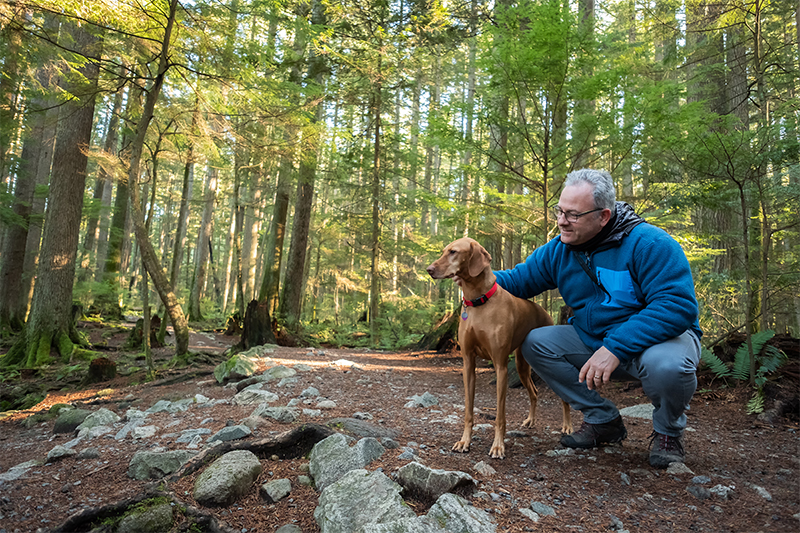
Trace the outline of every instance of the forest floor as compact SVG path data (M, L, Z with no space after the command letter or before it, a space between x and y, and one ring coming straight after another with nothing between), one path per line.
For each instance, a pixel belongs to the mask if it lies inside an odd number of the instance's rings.
M407 352L380 352L363 349L316 349L279 347L269 356L268 365L309 365L313 371L301 372L292 392L267 387L281 396L280 405L311 385L337 404L315 419L305 415L294 425L265 422L251 438L280 434L303 422L325 423L326 418L352 417L355 412L371 413L372 423L397 431L400 446L412 445L423 462L432 468L465 471L477 479L478 489L494 496L488 499L472 498L471 503L492 513L500 531L594 532L621 531L797 532L800 528L800 429L795 411L770 424L760 422L744 409L751 391L746 387L727 388L723 382L703 373L688 416L686 465L692 473L672 474L651 468L647 462L651 421L627 417L628 438L623 445L559 456L561 404L546 386L539 382L539 408L535 425L508 439L506 459L496 461L488 456L493 430L477 429L469 454L450 452L462 429L463 395L459 353ZM219 386L213 378L214 366L224 360L223 351L239 339L200 331L191 335L190 350L199 354L188 368L163 369L155 381L145 382L143 371L85 388L78 387L78 376L59 379L57 370L0 383L0 396L24 392L25 382L49 389L46 399L29 410L0 414L0 475L19 463L44 457L55 445L67 442L72 435L53 435L53 419L25 425L24 420L58 403L70 403L94 410L104 406L122 416L130 406L144 411L159 400L191 398L198 393L213 399L230 399L237 391ZM100 437L84 445L99 448L98 459L69 458L35 467L18 480L0 482L0 533L54 531L73 513L135 497L148 483L133 481L126 474L131 456L144 445L130 438L119 441ZM262 460L264 470L248 496L228 507L204 509L236 531L271 533L284 524L296 523L304 533L320 532L313 516L319 493L295 482L307 458ZM158 412L147 421L162 428L176 417L185 429L205 418L212 433L249 415L253 407L222 403L210 408L173 415ZM479 366L476 397L477 424L492 424L495 400L492 368ZM134 356L121 348L127 334L83 323L93 343L103 344L104 356L116 361ZM612 383L602 391L621 408L647 402L638 383ZM259 499L258 487L265 481L284 477L293 479L291 496L273 505ZM518 429L528 407L524 389L510 389L508 399L508 430ZM733 489L726 499L713 495L703 500L689 492L694 476L707 476L706 489L719 485ZM398 450L390 450L367 467L390 474L407 462L398 459ZM534 523L519 512L535 500L553 507L557 513ZM404 407L410 397L427 392L436 396L441 404L429 409ZM167 486L179 498L193 506L191 476ZM782 397L798 398L798 380L785 377L772 383ZM155 350L156 364L163 365L172 355L169 347ZM480 460L488 463L497 473L483 476L473 469ZM422 503L409 502L420 515L427 510ZM581 413L572 412L574 427L580 427ZM169 450L186 446L172 442L162 442Z

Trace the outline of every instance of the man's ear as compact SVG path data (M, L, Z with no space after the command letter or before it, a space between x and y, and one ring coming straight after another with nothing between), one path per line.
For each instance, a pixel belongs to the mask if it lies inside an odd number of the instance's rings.
M491 256L482 246L478 245L477 246L473 243L470 250L470 256L468 264L468 271L471 277L475 277L481 273L485 268L491 264Z

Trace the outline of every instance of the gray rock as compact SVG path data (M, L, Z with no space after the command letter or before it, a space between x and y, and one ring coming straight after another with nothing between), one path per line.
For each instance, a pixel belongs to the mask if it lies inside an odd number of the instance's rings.
M101 425L92 427L79 429L77 436L79 439L83 439L88 440L113 432L113 427Z
M291 481L288 479L279 479L268 482L262 485L261 492L262 497L269 503L276 503L289 495L291 491Z
M402 488L380 472L369 472L361 468L350 471L322 491L314 517L322 533L362 533L366 525L389 523L406 518L416 518L415 514L403 501L399 494Z
M223 442L228 441L242 439L252 434L250 428L245 425L237 425L223 428L208 439L208 443L219 441Z
M33 459L16 465L12 467L7 471L0 474L0 482L7 481L12 481L22 477L33 467L42 465L43 461L39 459Z
M556 512L551 506L544 504L540 502L531 502L530 508L539 515L544 516L556 516Z
M241 355L248 357L255 357L262 358L268 355L273 353L279 347L276 345L267 343L267 344L255 346L241 353Z
M89 447L82 450L76 455L76 459L81 460L98 458L100 455L98 448Z
M443 529L430 518L426 516L421 517L405 517L391 522L378 524L368 524L362 529L363 533L449 533Z
M756 485L751 485L751 486L756 493L760 496L767 501L773 501L773 499L770 493L764 488L760 486Z
M374 438L369 437L359 440L354 446L350 447L346 437L338 432L315 444L309 456L309 471L318 490L322 490L336 481L349 471L357 469L362 469L385 452L385 448Z
M244 450L235 450L225 454L207 467L195 482L193 496L200 504L208 506L222 506L230 504L246 494L261 472L262 468L258 457L250 451Z
M279 399L278 395L269 391L250 386L244 389L233 397L233 403L236 405L248 405L268 403L273 403Z
M176 450L163 452L142 451L136 452L132 458L127 472L128 476L136 480L159 479L177 471L196 454L194 452L183 450Z
M728 500L731 494L734 490L734 486L726 486L719 484L710 489L710 492L719 498L723 500Z
M262 403L250 416L257 416L272 419L281 423L292 423L299 417L299 409L291 407L270 407Z
M144 439L152 437L157 432L158 428L153 425L134 427L132 437L135 439Z
M711 482L711 478L708 476L704 476L700 475L702 476L696 476L692 478L692 483L695 484L707 484Z
M666 471L669 474L676 475L683 474L687 474L692 475L695 473L690 469L682 462L673 462L669 464L669 465Z
M46 457L47 462L54 462L65 458L71 456L77 455L77 451L73 449L67 448L61 445L57 445L49 451Z
M115 436L115 440L124 440L128 435L132 431L136 428L145 424L147 418L141 417L134 418L132 419L128 418L126 412L126 418L128 421L121 430L119 430Z
M58 434L72 433L76 431L77 427L93 412L83 409L61 409L54 425L53 433Z
M316 398L320 396L320 394L319 390L314 387L308 387L308 388L304 390L300 393L300 397L303 398Z
M330 420L325 424L331 427L361 437L373 437L378 439L387 438L395 439L399 436L399 432L395 430L378 425L364 420L360 420L353 418L335 418Z
M521 508L520 513L524 515L526 517L534 522L538 523L540 519L540 516L535 512L530 509L526 508Z
M228 381L235 381L250 377L257 371L257 359L243 353L232 355L227 361L220 364L215 367L214 376L218 383L224 383Z
M691 485L686 488L687 492L688 492L700 500L705 500L711 497L711 492L706 488L702 486L698 485Z
M117 529L117 533L161 533L170 531L173 524L173 511L172 506L168 503L164 503L142 510L138 510L126 515L120 522Z
M475 471L484 476L490 476L496 474L496 470L487 463L482 460L473 467Z
M462 486L475 485L475 480L469 475L463 472L433 469L416 462L412 462L397 470L397 480L406 490L432 500L438 499L442 495Z
M408 408L419 407L428 408L439 404L438 398L428 392L426 392L421 395L415 395L410 398L408 403L406 403L404 407Z
M322 400L315 405L319 409L334 409L338 406L337 405L334 401L330 400Z
M620 415L627 417L639 418L652 420L653 412L654 408L652 404L649 403L645 404L641 404L620 409Z
M120 421L121 419L117 414L105 408L101 408L87 416L81 424L77 426L77 430L89 429L101 426L110 426L115 423Z
M283 365L278 365L268 369L264 371L262 375L266 378L266 381L279 380L296 376L297 371L292 368L289 368Z
M197 436L207 435L211 434L211 430L207 428L199 428L197 429L191 429L183 430L180 435L175 442L178 443L189 443L193 441Z
M471 506L463 497L448 493L441 496L428 512L427 517L433 520L449 532L454 533L495 533L496 525L487 512Z

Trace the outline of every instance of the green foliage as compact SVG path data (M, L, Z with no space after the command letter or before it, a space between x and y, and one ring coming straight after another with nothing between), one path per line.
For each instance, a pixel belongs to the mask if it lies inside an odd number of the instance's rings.
M712 352L704 347L701 350L701 359L714 373L717 377L722 378L730 377L731 373L729 367Z
M750 379L750 358L749 351L746 341L738 349L735 355L733 368L731 370L731 376L735 379L743 381ZM774 336L775 332L771 330L768 330L756 333L751 336L752 349L756 362L756 368L759 369L759 363L761 359L760 354L764 345Z
M752 335L751 339L756 365L756 370L754 378L755 391L753 396L747 405L747 412L751 414L763 412L764 408L764 386L768 380L768 375L778 370L787 360L786 354L773 346L764 346L774 336L775 331L767 330ZM750 362L748 346L746 342L740 345L735 355L733 365L729 367L710 351L703 347L701 353L701 359L714 373L718 378L729 378L740 381L746 381L750 379Z
M76 364L62 367L56 374L56 380L59 381L73 374L81 368L86 369L86 364Z

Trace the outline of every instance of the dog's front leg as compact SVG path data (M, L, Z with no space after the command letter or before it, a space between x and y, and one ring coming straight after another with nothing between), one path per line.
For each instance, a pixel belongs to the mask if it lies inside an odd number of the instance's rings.
M495 434L493 443L490 450L490 455L492 458L501 459L505 458L505 445L504 441L506 430L506 414L505 410L508 376L507 359L505 364L495 364L496 370L497 392L497 407L495 425ZM500 361L500 359L495 359L495 361ZM507 355L499 357L507 357Z
M452 450L465 453L469 451L474 421L474 407L476 359L475 355L462 349L463 366L462 371L465 399L464 427L461 439L453 445Z

